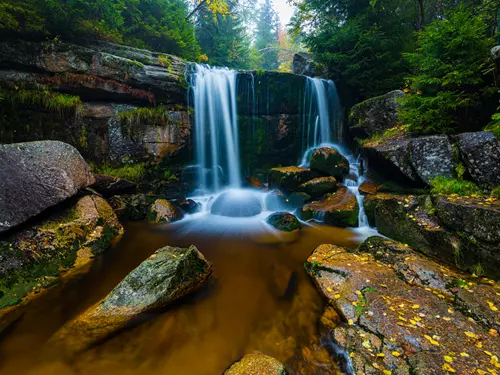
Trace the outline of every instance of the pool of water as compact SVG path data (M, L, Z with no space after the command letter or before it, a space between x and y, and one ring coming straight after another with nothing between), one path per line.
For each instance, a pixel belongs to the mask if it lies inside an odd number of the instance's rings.
M0 336L0 374L13 375L27 374L48 375L147 374L218 375L246 353L260 351L283 361L291 374L341 374L325 342L319 338L318 323L323 307L323 302L303 268L303 263L317 246L324 243L331 243L353 248L362 241L361 236L352 230L315 225L305 227L297 238L281 237L261 223L259 228L244 224L226 227L223 223L205 216L173 224L156 226L144 223L130 223L125 225L125 234L115 246L89 266L55 286L27 305L21 318ZM79 355L69 358L47 346L47 341L66 321L102 298L125 276L156 250L167 245L187 247L191 244L195 245L213 265L213 276L211 281L202 291L179 302L162 313L151 315L148 320L115 336Z

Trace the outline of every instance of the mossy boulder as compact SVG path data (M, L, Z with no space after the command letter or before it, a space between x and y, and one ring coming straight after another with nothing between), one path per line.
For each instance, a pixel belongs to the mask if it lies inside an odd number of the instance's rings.
M305 183L300 186L299 189L301 192L305 192L313 198L318 198L323 196L326 194L335 192L337 188L337 180L333 177L319 177L321 178L316 178Z
M312 179L313 175L310 169L291 166L292 167L274 168L269 171L268 178L269 188L274 189L276 188L288 193L293 192L297 192L302 184Z
M468 294L479 292L473 289L486 282L490 297L498 291L498 286L489 280L477 280L429 260L410 249L406 245L383 239L370 239L355 252L333 245L320 245L306 261L306 269L321 293L333 307L339 318L337 324L329 326L331 339L346 353L353 371L360 374L412 374L416 375L441 374L452 372L463 374L475 373L477 369L492 368L491 356L484 354L484 350L494 353L500 352L500 343L490 330L495 324L495 317L483 315L484 323L469 318L470 311L457 308L454 287L446 287L456 278L463 281L462 288L471 288ZM497 297L489 302L496 306ZM482 301L484 307L490 306L487 301Z
M89 167L77 150L71 145L56 141L41 141L35 142L0 145L0 189L2 193L0 197L0 233L9 230L55 205L75 195L79 190L92 185L95 181Z
M201 288L208 280L211 273L211 265L197 249L193 246L187 249L168 246L158 250L129 274L102 300L63 326L51 339L51 343L55 345L61 344L67 350L71 352L78 352L139 320L147 314L164 308L179 299Z
M57 207L43 220L27 228L9 234L5 239L0 241L0 309L9 306L18 304L29 294L57 282L62 271L82 266L90 261L92 257L105 251L116 237L122 233L123 229L112 209L105 200L97 196L85 196L75 201L70 201L61 207Z
M96 182L90 187L100 194L105 197L110 197L114 195L130 194L134 194L137 189L137 185L133 182L127 180L112 176L100 174L96 174L95 177Z
M125 220L137 221L142 220L146 220L148 216L150 208L159 197L155 195L139 194L135 194L131 195L120 195L114 196L109 199L110 204L113 208L120 219Z
M163 199L158 199L150 206L148 214L148 221L156 223L171 223L178 220L182 219L182 214L180 210L172 203L167 200Z
M288 232L292 232L298 230L302 228L300 221L292 214L284 212L280 212L270 215L266 220L266 222L275 228L280 231Z
M298 210L299 217L303 220L309 220L313 219L333 226L346 227L353 227L357 226L358 222L359 207L355 195L349 191L346 187L341 187L335 194L331 194L322 200L313 202L303 207Z
M287 375L287 372L283 364L274 358L264 354L259 353L247 354L239 361L232 365L229 369L224 372L224 375Z
M346 158L333 148L324 147L318 149L313 152L311 156L310 165L311 169L319 172L326 175L334 177L341 180L349 174L349 163Z

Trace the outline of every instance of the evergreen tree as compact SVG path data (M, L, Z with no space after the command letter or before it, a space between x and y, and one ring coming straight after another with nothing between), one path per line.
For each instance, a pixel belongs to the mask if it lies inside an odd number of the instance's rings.
M277 15L273 8L271 0L265 0L264 4L261 6L257 24L257 28L255 46L260 56L259 63L262 68L268 70L274 70L278 69L279 63L279 49L278 36L279 20Z

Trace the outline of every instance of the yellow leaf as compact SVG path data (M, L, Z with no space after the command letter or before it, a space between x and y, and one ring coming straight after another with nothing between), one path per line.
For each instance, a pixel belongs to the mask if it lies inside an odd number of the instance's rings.
M491 310L496 312L497 310L498 312L498 309L492 302L488 301L487 302Z
M448 372L455 373L455 371L448 363L444 363L446 364L443 364L442 369L443 370Z
M334 291L329 287L328 286L326 290L331 293L332 292Z
M428 335L424 335L424 336L430 343L434 345L439 346L439 342L438 342L432 338Z
M341 298L340 294L335 294L334 297L336 299L340 299Z
M477 369L478 374L482 375L486 375L487 373L487 372L480 369Z
M417 309L421 307L417 304L411 306L412 309Z
M389 370L383 370L383 373L386 375L392 375L392 372Z
M463 357L469 357L469 353L468 355L466 352L462 352L459 354Z
M383 358L385 356L384 353L379 353L375 356Z
M468 337L477 339L478 338L479 338L476 334L468 331L465 332L465 333Z
M348 325L352 326L354 323L355 322L351 319L348 320Z
M394 350L391 354L396 357L399 357L401 354L399 352L395 351Z
M444 358L445 362L450 363L454 362L453 361L453 358L449 356L446 356L445 354Z

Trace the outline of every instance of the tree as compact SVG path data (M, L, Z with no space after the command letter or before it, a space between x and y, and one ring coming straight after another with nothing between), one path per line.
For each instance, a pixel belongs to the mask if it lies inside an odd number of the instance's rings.
M260 56L260 65L263 69L270 70L276 70L279 64L278 57L279 52L278 35L279 20L276 13L273 8L271 0L265 0L264 4L261 6L257 24L257 28L255 46Z

